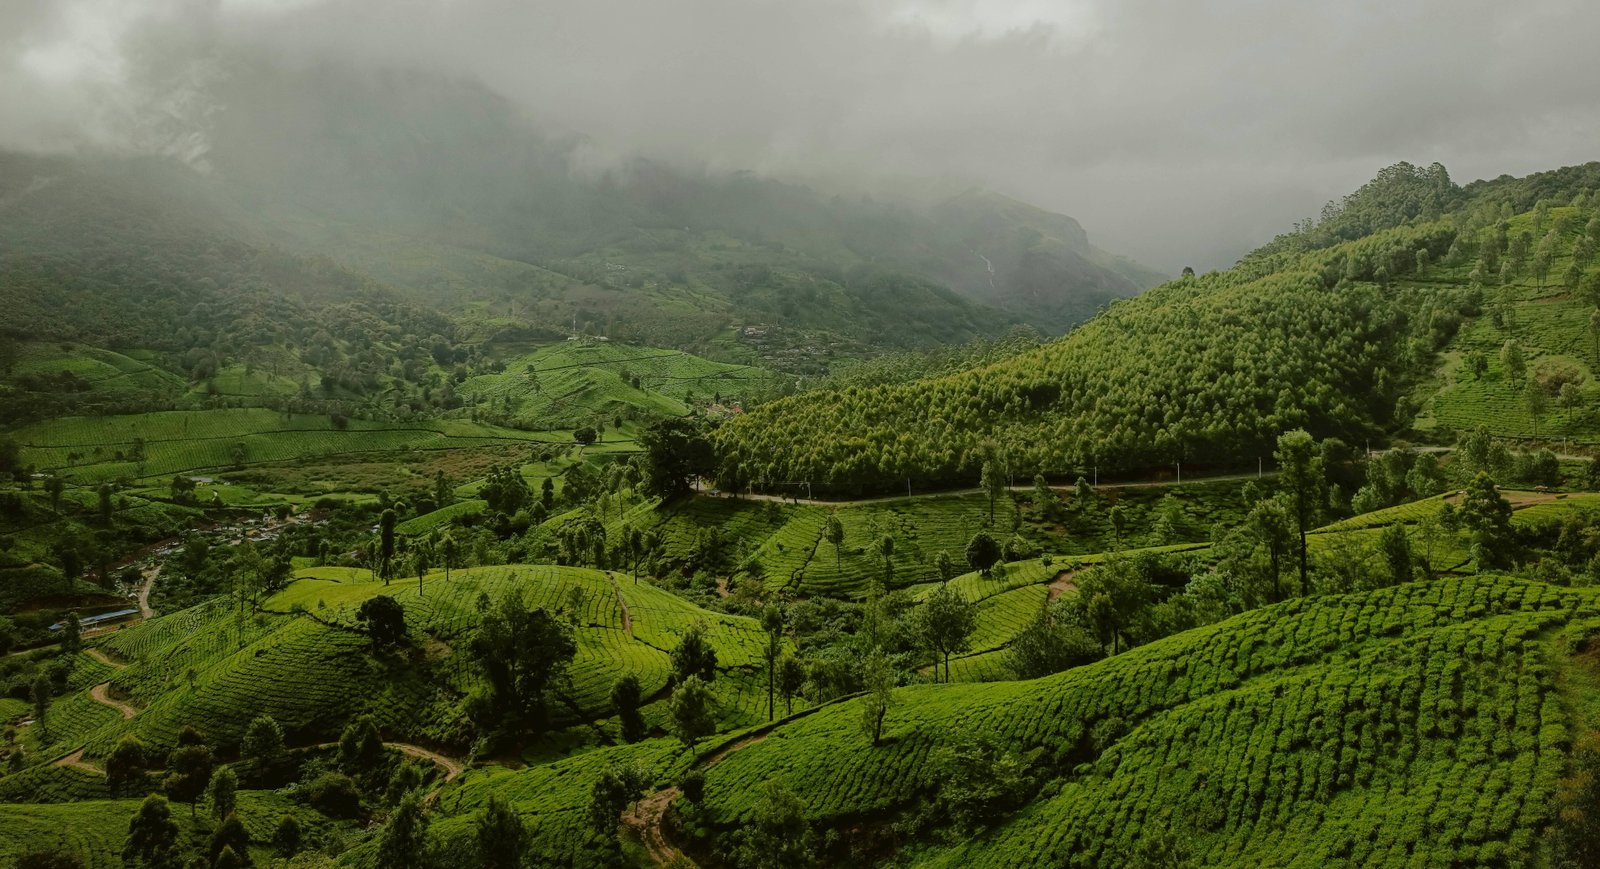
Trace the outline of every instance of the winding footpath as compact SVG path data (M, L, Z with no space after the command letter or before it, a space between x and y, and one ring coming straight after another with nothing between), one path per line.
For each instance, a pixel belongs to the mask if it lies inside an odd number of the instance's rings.
M606 575L615 592L621 611L622 626L626 634L630 639L634 638L631 610L618 581L612 571L607 571Z
M634 831L653 862L661 867L675 860L688 860L687 856L667 839L665 828L665 817L668 807L681 792L677 786L670 786L641 798L622 819L623 825ZM716 765L735 753L763 741L776 729L829 707L856 699L860 694L849 694L767 723L723 744L691 765L691 769L704 771Z
M118 710L124 720L133 719L138 712L136 708L124 702L115 699L109 696L110 681L93 686L90 691L90 698L98 703L109 707Z

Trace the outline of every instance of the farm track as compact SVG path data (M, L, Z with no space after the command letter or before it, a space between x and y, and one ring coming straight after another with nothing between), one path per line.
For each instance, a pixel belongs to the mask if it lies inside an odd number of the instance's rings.
M88 656L105 665L117 669L124 669L127 665L112 658L99 648L87 648L83 650Z
M93 686L90 691L90 696L93 701L112 708L118 710L124 720L131 720L139 712L136 708L128 704L110 697L109 695L110 681Z
M614 590L620 607L623 630L630 639L635 639L631 611L613 571L606 571L607 578Z
M1048 585L1048 600L1054 601L1067 591L1075 591L1077 586L1074 580L1078 570L1069 570L1060 572Z
M676 859L688 858L668 840L664 826L666 811L672 802L681 792L677 786L669 786L641 798L622 819L623 825L634 831L655 865L662 866ZM721 745L691 765L691 769L705 770L714 766L736 752L762 742L778 727L798 720L825 708L854 699L859 695L852 694L832 700L770 722Z
M81 748L53 762L53 766L75 769L101 777L105 776L105 771L82 760L86 749Z

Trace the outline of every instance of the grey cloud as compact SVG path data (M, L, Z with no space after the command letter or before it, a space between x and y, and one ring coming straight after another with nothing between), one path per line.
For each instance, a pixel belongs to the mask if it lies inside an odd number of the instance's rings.
M1587 45L1600 29L1600 7L1571 0L1400 0L1339 3L1147 0L588 0L579 4L554 0L10 0L0 12L0 145L56 148L69 141L167 151L203 161L208 64L244 47L292 61L333 57L380 66L418 66L482 80L550 128L582 132L597 160L637 153L724 169L747 168L805 178L927 177L981 183L1078 217L1098 244L1168 269L1219 266L1397 160L1444 162L1460 180L1592 160L1600 126L1600 58ZM110 45L111 63L41 74L39 51L76 40Z

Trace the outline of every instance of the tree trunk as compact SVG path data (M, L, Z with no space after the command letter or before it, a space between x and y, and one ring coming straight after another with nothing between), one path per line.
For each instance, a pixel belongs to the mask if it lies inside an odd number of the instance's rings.
M1308 595L1308 571L1307 548L1307 536L1302 522L1299 532L1299 556L1300 590L1302 597Z

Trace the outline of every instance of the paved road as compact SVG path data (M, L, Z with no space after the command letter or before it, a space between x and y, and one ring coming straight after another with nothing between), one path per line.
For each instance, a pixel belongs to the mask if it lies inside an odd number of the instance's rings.
M765 501L819 506L846 507L922 498L982 494L984 490L977 487L917 493L911 496L898 494L877 496L848 500L832 500L800 498L796 499L787 496L763 494L739 494L738 500ZM1253 472L1219 475L1187 477L1180 483L1174 480L1108 483L1095 486L1095 490L1170 487L1189 484L1247 480L1276 477L1275 470L1259 474ZM1027 493L1033 491L1033 485L1006 486L1009 492ZM1052 490L1061 493L1071 493L1073 486L1051 485ZM717 497L732 498L731 494Z

